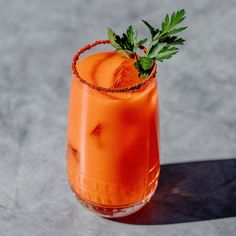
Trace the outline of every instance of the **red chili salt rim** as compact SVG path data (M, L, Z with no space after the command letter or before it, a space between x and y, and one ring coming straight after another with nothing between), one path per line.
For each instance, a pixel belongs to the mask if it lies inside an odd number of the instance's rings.
M154 78L155 78L156 70L157 65L155 64L153 69L149 77L142 82L131 86L120 88L107 88L95 85L90 83L81 77L76 68L76 63L78 60L81 54L82 54L86 51L100 44L109 44L110 42L110 40L98 40L83 47L79 50L77 52L74 56L72 60L72 72L75 76L76 79L85 84L91 88L96 90L98 91L115 93L116 92L127 92L137 90L141 88L141 87L149 82ZM145 49L146 48L142 49L145 50Z

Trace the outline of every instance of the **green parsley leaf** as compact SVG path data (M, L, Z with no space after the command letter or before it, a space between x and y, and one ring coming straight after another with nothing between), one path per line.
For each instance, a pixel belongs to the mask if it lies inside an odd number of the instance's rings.
M108 28L108 32L107 30L109 41L110 39L111 45L117 50L115 51L119 51L123 53L127 56L129 56L129 53L134 56L137 57L136 54L137 48L144 45L143 44L148 40L146 38L138 41L137 43L137 31L132 27L134 26L129 26L126 32L122 34L122 37L121 37L114 32L111 28Z
M156 44L152 46L150 52L149 50L148 56L153 59L157 57L160 52L166 45L166 43L156 43Z
M139 46L144 45L147 41L149 39L145 38L143 39L142 39L137 42L137 46Z
M167 33L168 36L176 34L181 32L185 30L186 29L188 28L186 27L180 27L182 28L177 28L172 30Z
M153 68L154 64L154 60L153 60L149 57L144 56L142 57L138 60L140 64L144 70L149 70Z
M155 29L151 24L146 21L142 19L142 22L146 25L149 30L151 34L151 39L153 39L155 35L157 35L159 33L159 29L157 28Z
M178 52L178 48L175 47L165 46L161 51L156 57L156 61L157 60L162 62L163 60L171 58L172 56Z
M127 30L127 37L129 41L132 45L136 45L135 44L137 40L137 31L134 29L132 25L130 25Z
M154 39L155 40L159 39L164 36L167 36L175 34L180 32L186 29L188 27L183 27L178 29L174 28L174 27L182 22L185 18L185 10L183 9L176 12L173 12L171 16L171 21L169 15L167 14L164 21L162 22L162 26L161 30L158 35L155 36Z
M108 37L110 41L112 46L116 49L118 50L122 49L122 48L119 42L120 40L119 36L116 35L114 31L110 28L108 28Z
M186 41L182 38L178 38L177 36L169 36L165 38L163 39L165 40L159 40L159 44L163 43L164 42L169 45L184 45L182 44Z
M149 43L149 47L145 51L143 56L139 57L136 53L138 47L143 49L144 45L147 41L147 37L138 41L137 38L137 31L132 27L134 26L129 26L126 32L122 34L122 37L118 36L111 28L108 28L108 37L110 40L112 46L118 51L122 52L128 56L137 59L134 65L138 72L139 77L145 78L149 77L153 69L155 64L155 60L163 62L162 61L170 58L180 50L175 46L184 44L185 40L175 35L185 30L188 27L175 27L179 24L182 23L185 18L185 10L181 9L180 11L174 12L170 15L166 15L163 22L161 23L161 27L154 27L148 22L142 19L142 21L148 29L151 35L151 39Z
M153 63L154 66L154 59L153 62L148 62L149 61L145 59L141 59L142 57L134 63L135 68L138 70L138 76L142 78L148 78L153 68L148 69L147 68L151 67L150 66L150 64L148 63ZM142 68L145 67L146 69Z

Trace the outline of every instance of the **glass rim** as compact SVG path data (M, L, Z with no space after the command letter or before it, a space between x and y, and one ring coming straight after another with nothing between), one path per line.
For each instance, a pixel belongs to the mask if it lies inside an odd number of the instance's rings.
M94 42L86 45L77 51L72 60L72 74L76 77L74 78L80 81L80 82L93 89L98 91L105 92L117 93L120 92L127 92L134 91L139 89L146 84L156 77L156 71L157 63L155 62L153 69L149 77L142 82L135 84L134 85L120 88L108 88L100 86L98 86L89 82L83 78L82 77L79 73L76 68L76 64L79 59L80 55L94 47L98 45L105 44L110 44L110 40L98 40ZM145 50L145 48L142 49Z

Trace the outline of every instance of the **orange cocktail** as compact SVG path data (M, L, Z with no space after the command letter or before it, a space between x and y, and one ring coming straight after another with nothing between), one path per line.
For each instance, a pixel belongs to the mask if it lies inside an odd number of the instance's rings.
M81 49L75 56L72 62L72 74L69 109L67 143L67 170L70 184L76 195L85 206L105 217L117 217L130 214L139 209L150 199L156 188L158 180L160 167L159 162L159 125L157 81L155 75L156 65L149 79L138 78L137 70L133 67L134 60L118 52L104 51L90 55L80 60L77 59L81 54L98 44L110 43L106 40L91 44Z

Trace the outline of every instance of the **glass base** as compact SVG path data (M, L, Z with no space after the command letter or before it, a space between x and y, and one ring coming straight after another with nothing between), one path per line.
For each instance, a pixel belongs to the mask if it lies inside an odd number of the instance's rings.
M91 211L96 214L106 218L118 218L127 216L132 214L136 212L146 205L150 200L152 196L155 193L151 193L143 200L137 203L132 205L122 206L108 206L100 205L89 202L82 199L76 194L76 196L79 201L83 206Z

